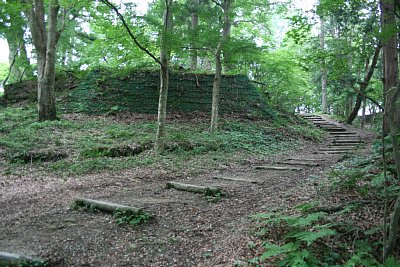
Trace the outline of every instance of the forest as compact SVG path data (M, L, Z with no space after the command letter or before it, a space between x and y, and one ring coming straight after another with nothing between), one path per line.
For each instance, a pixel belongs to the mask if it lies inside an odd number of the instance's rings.
M399 228L400 224L400 90L399 75L400 1L395 0L93 0L0 0L0 221L0 266L400 266Z

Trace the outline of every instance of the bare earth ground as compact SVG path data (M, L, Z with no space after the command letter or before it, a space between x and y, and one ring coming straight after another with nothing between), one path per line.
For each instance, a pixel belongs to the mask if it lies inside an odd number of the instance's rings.
M228 165L196 177L172 177L161 170L131 169L116 173L107 172L79 177L70 177L66 180L49 175L43 175L32 170L29 176L20 177L12 176L0 177L0 251L4 251L49 259L53 266L233 266L236 261L249 259L247 244L252 239L248 228L250 224L248 217L258 212L293 207L314 197L319 182L315 177L323 177L323 173L343 156L314 154L323 144L305 143L302 149L289 151L288 155L277 155L264 162L255 162L250 159L245 163ZM69 206L75 197L84 197L140 207L154 215L154 219L148 224L137 227L117 226L112 215L74 210ZM165 188L165 183L171 180L200 185L219 185L228 195L216 203L208 203L202 195ZM254 170L255 165L265 165L291 157L302 159L314 159L321 165L317 167L302 166L302 171L286 171ZM259 183L218 180L212 178L216 175L252 179Z

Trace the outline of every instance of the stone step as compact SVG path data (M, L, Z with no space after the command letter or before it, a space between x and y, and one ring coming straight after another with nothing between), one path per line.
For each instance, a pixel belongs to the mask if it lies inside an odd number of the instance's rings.
M314 121L313 120L314 124L321 125L331 125L336 126L336 124L330 122L324 121Z
M348 132L344 131L346 132L330 132L329 134L332 136L341 136L339 137L344 136L349 136L356 135L356 133L354 132Z
M323 129L329 132L335 132L333 133L340 132L347 132L347 129L339 127L327 127Z
M326 161L325 159L321 159L307 158L293 157L288 158L284 159L287 161L308 161L312 162L316 161L320 162L321 161Z
M309 117L313 118L312 117L322 118L322 117L318 115L308 114L299 114L301 117L306 118L311 118Z
M363 142L356 140L333 140L328 144L331 145L337 145L339 146L344 145L342 146L348 145L352 145L356 146L362 144L363 144Z
M294 161L280 161L275 163L279 164L292 165L297 166L295 165L300 166L298 165L303 166L316 167L321 165L319 163L311 162Z
M287 170L292 171L301 171L302 169L303 168L293 167L276 166L255 166L254 169L257 170L272 170L283 171Z
M336 126L334 125L314 125L317 127L323 130L327 130L329 128L333 128Z
M322 148L318 151L347 151L356 150L356 148L352 147L324 147L326 148Z
M363 141L359 136L353 135L346 135L338 136L332 135L334 136L328 136L328 140L350 140Z
M317 154L346 154L350 152L351 152L351 150L347 151L339 151L334 150L330 151L319 151L314 153Z
M306 119L312 122L328 122L326 120L318 118L312 118L310 119Z
M357 145L351 144L331 144L326 147L331 148L335 148L339 149L344 148L348 148L357 149L358 147Z
M346 139L342 139L340 140L332 140L332 143L335 144L362 144L365 143L361 140L352 140Z
M243 182L254 183L254 184L258 183L258 181L250 179L242 178L238 177L234 177L218 176L214 176L211 178L215 179L224 180L232 181Z
M337 126L334 124L323 123L325 124L320 123L318 124L319 123L315 123L315 126L322 128L334 128Z
M325 120L323 118L319 117L303 117L303 119L305 119L309 121L318 120Z

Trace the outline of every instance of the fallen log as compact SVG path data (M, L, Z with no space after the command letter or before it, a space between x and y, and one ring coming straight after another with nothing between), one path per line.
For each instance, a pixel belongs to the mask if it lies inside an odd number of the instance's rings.
M97 210L109 213L113 213L117 211L128 212L126 213L133 214L140 214L142 213L142 209L140 208L123 205L118 204L104 201L100 201L96 200L82 198L78 198L74 200L74 204L79 207L88 207L92 208L92 207Z
M0 266L7 266L11 267L18 266L45 266L47 261L42 259L28 257L26 256L16 254L5 252L0 252Z
M169 189L173 188L177 190L185 191L189 192L205 194L203 195L207 196L219 196L224 195L221 189L217 187L211 186L202 186L196 185L186 184L175 182L169 182L166 184L166 188Z
M301 171L302 169L303 168L294 167L290 167L274 166L255 166L254 169L257 170L280 170L285 171L283 170L297 171Z

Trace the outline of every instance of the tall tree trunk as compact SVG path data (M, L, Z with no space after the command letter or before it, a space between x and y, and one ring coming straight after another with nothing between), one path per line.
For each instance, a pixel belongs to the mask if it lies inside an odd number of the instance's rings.
M396 119L400 111L399 105L400 85L396 87L392 87L390 90L386 100L385 112L387 119L390 132L389 133L391 138L396 169L397 178L400 182L400 146L398 140L398 135L400 132ZM389 227L387 242L386 246L384 248L384 259L386 260L393 252L396 246L399 231L400 213L400 194L395 203L394 207L394 211L392 215Z
M169 84L169 51L167 43L168 35L170 31L171 27L172 11L171 9L173 0L165 0L165 11L163 17L163 32L161 37L160 66L160 92L159 97L158 112L157 131L154 149L156 154L160 154L164 151L165 141L166 109L167 111L167 99Z
M220 84L222 76L222 72L221 55L224 46L227 40L230 30L231 26L230 15L231 9L231 5L234 0L224 0L221 6L223 10L224 14L224 23L222 36L216 50L215 55L216 66L213 87L212 109L211 116L211 125L210 130L212 134L218 131L219 102Z
M371 64L362 83L360 85L359 91L357 95L356 102L356 103L352 111L349 115L346 120L346 123L351 124L354 120L356 117L361 106L362 102L366 95L366 89L371 79L377 64L379 57L379 56L381 49L381 45L378 45L375 49L375 50Z
M397 177L400 181L400 155L398 139L398 134L400 129L399 120L399 111L400 113L399 103L400 87L398 77L398 71L397 34L395 32L390 36L384 37L382 42L383 46L383 75L385 108L385 113L384 134L390 134L392 142L393 151L396 167ZM394 211L389 225L387 242L384 248L384 259L387 259L393 252L396 246L398 237L400 216L400 196L399 194L394 206ZM381 26L384 33L384 29L393 29L396 25L395 0L380 0L381 12Z
M397 40L397 34L393 34L390 36L385 36L382 41L383 49L383 61L384 63L383 74L384 96L387 96L390 89L397 86L399 69L398 68ZM381 19L382 29L391 29L396 26L395 0L380 0L381 10ZM384 124L384 133L388 135L389 131L388 122L386 121ZM395 114L396 125L399 125L399 114ZM385 101L385 110L387 104ZM385 100L388 97L384 97Z
M324 57L321 61L321 80L322 108L322 112L326 114L327 112L328 114L327 95L327 76L326 63ZM321 26L320 33L320 47L322 52L324 52L325 48L325 25L324 20L321 16L320 19L320 28Z
M55 77L55 65L56 47L60 34L57 30L57 20L59 8L58 0L52 0L49 2L49 6L47 18L47 23L45 23L45 15L44 0L34 0L31 2L31 7L27 15L29 20L33 43L36 51L37 59L38 97L38 120L40 121L57 119L56 114L56 107L54 91Z
M195 70L197 69L198 55L198 51L196 46L196 42L198 34L197 34L199 23L199 17L198 13L199 3L200 0L192 0L193 9L191 15L191 31L192 35L191 46L191 64L190 68L191 70Z

